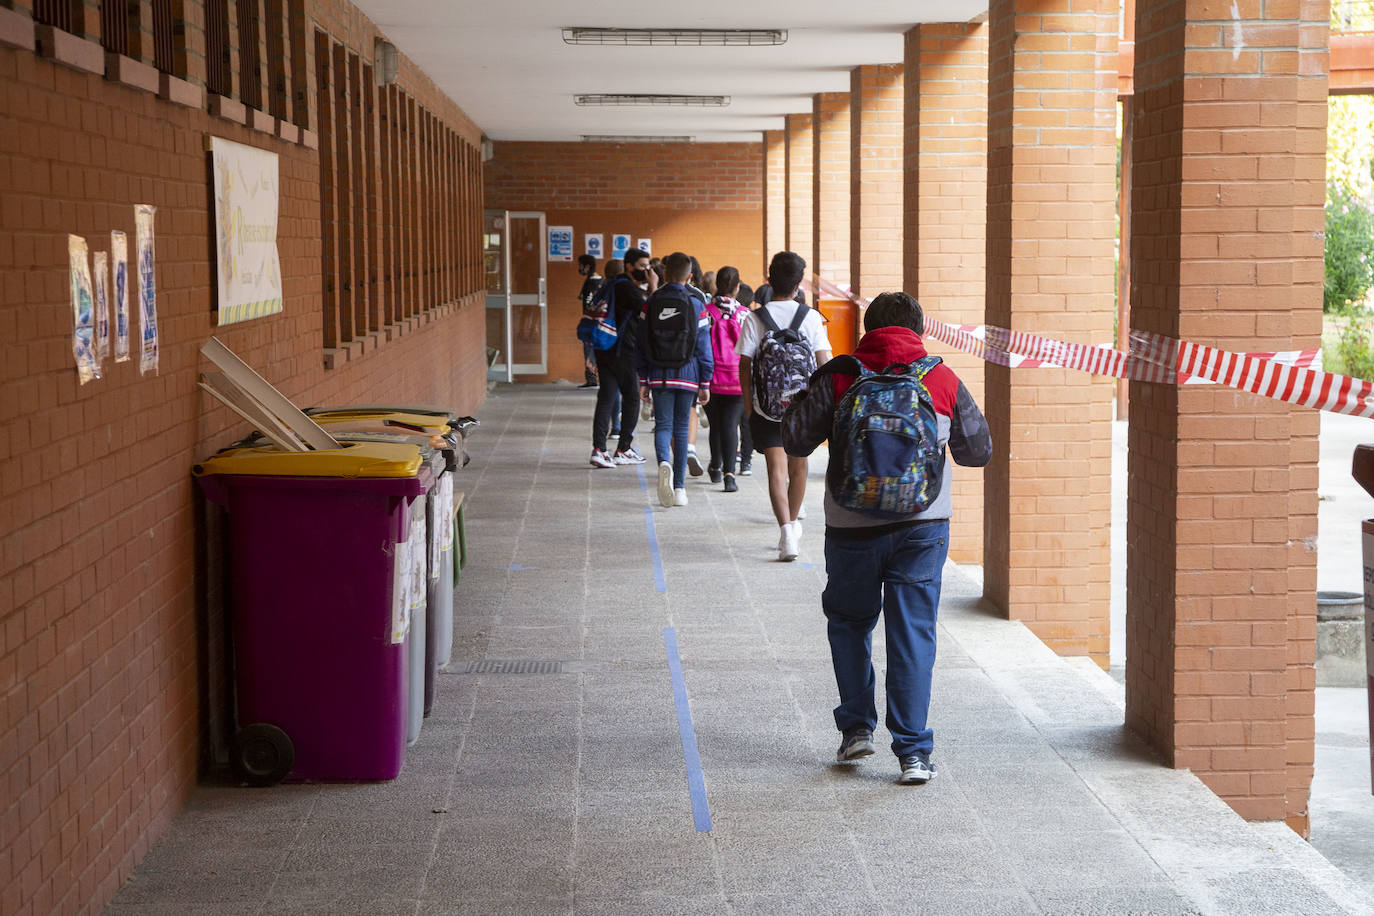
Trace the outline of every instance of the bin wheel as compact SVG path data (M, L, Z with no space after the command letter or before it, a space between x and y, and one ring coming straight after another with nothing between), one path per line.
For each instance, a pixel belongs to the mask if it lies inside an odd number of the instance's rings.
M294 747L287 733L273 724L255 723L240 729L235 737L232 760L237 774L250 785L264 787L279 784L290 772L294 763Z

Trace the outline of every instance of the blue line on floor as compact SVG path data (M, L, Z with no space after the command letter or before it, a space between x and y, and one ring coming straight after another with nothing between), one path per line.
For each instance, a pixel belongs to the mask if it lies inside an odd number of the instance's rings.
M636 465L640 486L642 492L647 492L647 482L643 463Z
M712 825L704 783L704 778L692 721L675 631L673 627L665 627L664 632L667 657L673 684L674 695L696 831L711 831Z
M653 564L656 586L656 591L661 593L666 592L666 581L658 542L657 540L652 507L645 506L645 513L647 536Z

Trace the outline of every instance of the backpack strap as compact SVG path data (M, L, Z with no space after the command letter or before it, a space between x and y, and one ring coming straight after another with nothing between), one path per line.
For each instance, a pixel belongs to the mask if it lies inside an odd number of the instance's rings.
M789 326L792 331L799 331L806 317L807 313L810 309L806 304L800 303Z
M755 312L763 323L767 333L778 333L781 329L774 320L769 312L766 303Z
M934 368L942 363L942 359L938 356L929 355L911 364L910 369L917 378L923 381L925 376Z

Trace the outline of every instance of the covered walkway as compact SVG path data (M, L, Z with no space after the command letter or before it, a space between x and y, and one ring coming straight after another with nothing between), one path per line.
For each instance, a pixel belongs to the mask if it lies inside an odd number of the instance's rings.
M693 480L688 508L659 509L635 468L593 471L584 462L591 394L558 386L501 387L487 399L466 480L472 557L459 585L455 661L441 678L438 702L398 781L386 784L281 786L267 791L202 785L105 912L115 915L232 913L978 913L1365 913L1373 911L1344 877L1283 823L1248 824L1189 772L1167 769L1125 731L1119 687L1089 660L1057 657L1025 628L984 608L976 569L947 568L933 711L939 777L925 787L898 787L894 760L883 752L858 769L834 766L833 687L818 596L824 577L819 501L823 458L815 460L801 563L777 564L763 476L743 477L738 495ZM683 734L695 736L704 795L692 794ZM675 697L670 645L679 649L686 693ZM679 728L684 701L690 704L691 729Z

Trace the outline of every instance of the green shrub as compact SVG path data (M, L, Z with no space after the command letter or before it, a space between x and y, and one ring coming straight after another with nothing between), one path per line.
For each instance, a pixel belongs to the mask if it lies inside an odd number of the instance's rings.
M1361 310L1350 314L1336 344L1333 365L1325 366L1330 371L1363 379L1374 381L1374 313Z
M1323 309L1327 312L1341 313L1353 307L1359 307L1374 284L1374 212L1350 189L1338 183L1328 186L1325 223L1325 268Z

